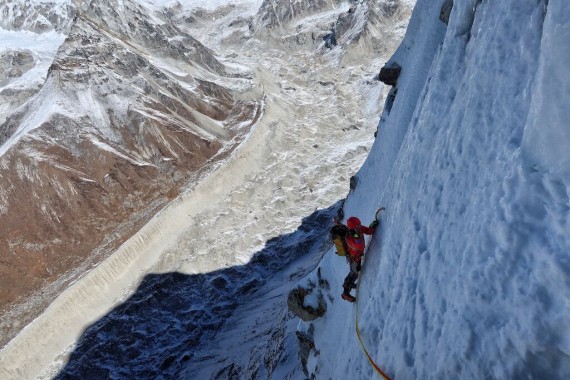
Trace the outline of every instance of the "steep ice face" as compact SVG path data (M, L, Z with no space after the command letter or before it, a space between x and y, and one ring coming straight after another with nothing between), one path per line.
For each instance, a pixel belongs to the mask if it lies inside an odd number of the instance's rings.
M570 8L560 2L554 2L548 6L549 11L544 21L544 28L540 51L536 80L533 86L531 107L524 131L522 149L523 155L529 165L534 166L542 171L547 171L558 177L563 178L567 184L570 180L570 155L566 146L559 141L570 141L570 129L567 125L570 115L570 109L560 106L556 99L560 99L570 86L570 78L565 67L559 64L570 55L570 48L565 42L570 36L570 28L567 22L570 12Z
M569 5L563 1L519 2L455 1L448 26L438 20L441 2L422 0L416 6L406 36L392 60L403 65L393 106L383 114L377 138L364 165L358 173L358 185L345 204L345 213L369 221L378 205L386 206L380 229L371 240L360 280L358 311L338 299L347 264L328 254L321 264L322 275L331 281L331 291L324 290L331 298L326 317L313 323L315 348L309 358L310 377L327 378L346 372L359 379L376 376L353 329L357 317L363 344L373 359L392 377L429 379L532 378L567 379L570 375L570 295L568 255L570 248L568 150L567 95L562 95L569 81L568 59ZM308 324L301 324L301 330L308 331ZM346 350L337 350L339 341Z

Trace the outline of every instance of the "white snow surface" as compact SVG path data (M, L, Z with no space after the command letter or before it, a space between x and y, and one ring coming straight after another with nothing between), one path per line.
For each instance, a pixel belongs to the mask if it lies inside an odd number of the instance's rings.
M34 65L20 76L3 81L0 81L0 93L6 90L14 90L19 91L32 90L36 91L43 85L49 68L59 48L67 36L52 30L42 33L35 33L30 31L22 30L16 31L0 28L0 55L5 54L11 50L18 51L26 51L32 54ZM13 107L9 104L0 104L0 123L4 122L8 114L13 111ZM4 148L0 146L0 155L4 154Z
M63 34L54 31L50 31L43 33L36 33L28 31L14 31L2 29L0 27L0 52L9 49L22 48L24 47L33 51L43 52L53 56L65 38Z
M358 185L344 203L345 216L356 215L367 225L380 205L385 207L379 231L371 238L359 284L358 319L363 342L374 361L394 379L570 379L570 168L568 112L570 5L563 0L509 0L499 1L455 0L448 27L438 19L442 1L418 0L403 43L391 59L403 66L394 103L384 110L375 142L357 175ZM54 316L69 319L74 331L40 343L47 347L35 368L8 373L36 373L43 368L45 378L55 373L66 360L63 354L46 370L45 363L78 336L82 316L89 324L119 300L126 300L136 283L129 276L153 267L156 272L178 270L186 274L205 273L248 261L268 238L293 231L298 210L330 205L350 174L350 167L322 174L315 170L336 155L352 165L366 152L368 111L357 121L365 126L361 132L348 131L340 148L335 140L322 152L324 137L333 133L327 126L346 121L333 115L337 105L336 91L306 79L310 58L299 56L287 57L273 52L256 73L267 85L268 111L244 147L225 167L163 212L89 277L72 290L80 295L58 300L67 306L24 331L20 339L38 339L43 322L55 335L59 327ZM312 322L300 322L297 329L306 333L313 324L315 347L306 367L317 379L378 379L363 352L354 330L356 306L339 298L348 265L330 249L318 266L331 288L325 290L328 309L324 317ZM211 376L217 364L206 357L228 349L250 354L252 343L242 339L262 319L272 317L279 310L270 310L282 290L296 286L294 273L284 272L256 294L260 304L244 302L214 339L214 347L206 347L204 368L186 368L187 379L197 373ZM353 67L355 86L364 94L381 98L379 88L363 84L370 73ZM286 356L278 374L303 376ZM290 319L287 323L286 353L295 352ZM320 254L322 246L311 246L301 261ZM368 101L356 101L351 105L373 110ZM76 301L89 302L92 309L74 308ZM292 60L287 70L275 63ZM222 230L223 245L214 246ZM258 52L252 47L247 51L254 59ZM317 283L316 269L308 278ZM117 283L107 282L110 276L118 278ZM268 172L284 174L272 178ZM200 239L185 233L192 230ZM312 148L320 153L308 155Z
M418 1L402 45L392 59L403 66L396 99L390 112L385 110L376 142L358 175L359 185L345 203L346 216L356 215L369 224L378 206L385 206L380 229L371 240L360 282L358 319L364 345L377 364L394 379L569 379L570 375L570 230L569 218L570 161L568 111L570 4L562 0L481 2L472 0L455 1L448 29L437 19L441 2ZM315 322L315 349L309 363L318 379L339 378L340 373L356 379L377 378L354 333L355 306L340 300L342 279L348 271L347 265L330 251L320 265L324 276L334 280L327 316Z

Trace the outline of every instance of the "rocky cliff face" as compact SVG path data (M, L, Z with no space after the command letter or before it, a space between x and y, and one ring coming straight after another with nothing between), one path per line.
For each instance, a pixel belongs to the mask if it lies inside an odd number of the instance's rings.
M18 14L14 5L2 4L2 15L13 14L5 27L19 28L24 25L36 31L51 27L57 30L69 29L68 36L56 55L41 89L0 124L0 307L2 313L0 328L3 344L13 335L19 326L7 322L17 315L21 322L27 321L84 268L97 263L127 238L150 217L221 159L228 156L256 121L261 112L260 94L250 94L241 89L251 87L247 73L231 73L202 45L163 16L133 1L93 0L72 11L73 5L66 6L65 18L50 17L61 12L41 12L25 3ZM24 52L10 52L0 56L0 62L32 62ZM22 66L4 63L0 78L17 77ZM31 297L42 292L42 297Z
M9 30L24 30L39 33L50 31L67 32L72 22L76 9L72 2L57 1L27 0L22 1L0 0L0 27Z
M256 28L275 28L283 26L296 19L298 19L338 7L341 3L346 3L346 1L340 0L296 0L292 1L286 0L264 0L255 19Z
M283 29L288 31L280 34L280 42L289 43L290 47L308 47L312 49L320 49L329 50L340 44L344 47L342 55L360 59L364 55L372 57L392 51L395 47L390 43L396 35L402 32L410 15L410 5L402 0L385 0L381 1L367 0L352 0L348 1L332 0L307 1L302 0L265 0L249 27L261 38L268 38L267 30Z

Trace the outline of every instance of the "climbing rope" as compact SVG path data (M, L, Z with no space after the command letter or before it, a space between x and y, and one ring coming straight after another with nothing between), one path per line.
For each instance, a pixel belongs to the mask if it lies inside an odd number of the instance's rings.
M379 375L385 380L393 380L385 373L387 372L382 371L382 368L376 364L368 352L360 334L360 330L358 327L358 300L360 299L358 290L360 289L360 280L356 289L356 316L354 319L354 325L356 329L356 335L364 353L370 364Z
M360 282L361 284L360 278L357 285L356 293L355 326L356 333L361 346L367 358L371 365L378 374L385 380L392 380L374 361L368 352L364 344L359 330L358 321L358 306L360 298L359 296ZM382 207L377 210L375 217L375 220L378 220L378 213L384 209ZM362 276L362 270L360 274Z
M364 344L359 330L358 321L358 306L360 297L359 296L360 280L357 285L356 294L356 306L355 327L356 333L361 346L367 358L371 365L378 374L385 380L392 380L374 361L368 352Z

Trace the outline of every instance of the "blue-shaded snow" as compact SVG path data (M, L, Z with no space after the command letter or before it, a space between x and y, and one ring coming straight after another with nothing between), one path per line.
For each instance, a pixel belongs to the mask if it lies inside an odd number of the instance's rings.
M296 354L295 330L296 322L287 310L287 292L296 285L296 279L312 271L328 246L328 229L333 216L338 210L338 204L327 209L316 211L304 219L296 231L271 239L246 265L230 267L205 274L188 275L179 273L150 274L145 277L135 293L86 330L82 335L65 368L57 375L55 379L139 379L254 378L300 376L301 366Z

